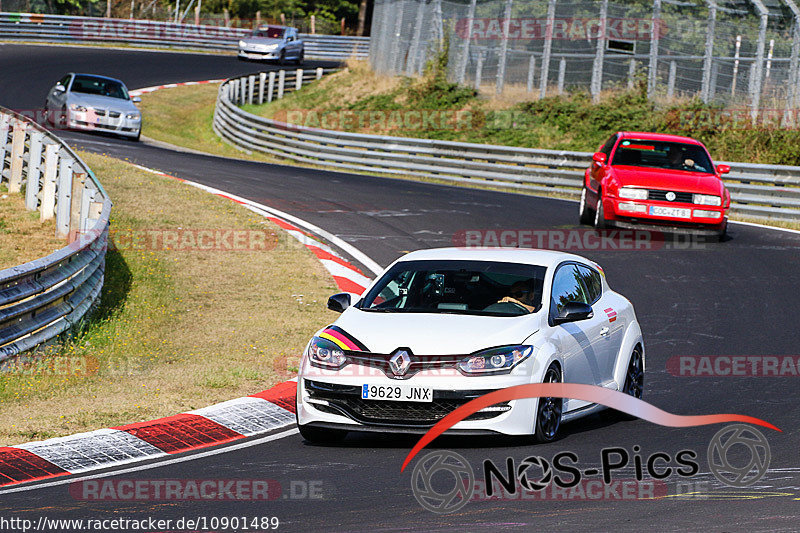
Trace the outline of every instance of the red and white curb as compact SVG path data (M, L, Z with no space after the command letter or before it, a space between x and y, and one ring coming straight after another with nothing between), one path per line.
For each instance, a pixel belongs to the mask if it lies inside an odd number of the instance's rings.
M188 86L201 84L220 83L225 79L215 79L213 80L209 80L195 81L176 83L155 86L137 89L128 92L130 96L140 96L143 94L150 93L159 90L169 88L173 88L181 86Z
M296 378L252 396L239 398L196 410L156 420L143 422L8 447L0 447L0 486L4 486L103 469L217 445L266 433L295 424L295 413Z
M222 444L274 431L295 424L296 377L250 397L238 398L200 409L160 419L7 447L0 447L0 487L114 467ZM335 252L332 247L318 240L316 235L330 242L356 259L376 275L383 269L359 250L332 234L299 218L238 196L145 167L133 165L142 170L174 179L236 202L274 222L313 252L332 276L340 290L361 294L371 282L370 278Z

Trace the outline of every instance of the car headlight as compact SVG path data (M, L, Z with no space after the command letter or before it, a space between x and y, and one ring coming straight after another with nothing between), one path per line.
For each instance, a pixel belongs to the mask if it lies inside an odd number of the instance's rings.
M715 206L721 206L721 197L713 195L695 194L693 196L693 203L695 204Z
M621 187L618 192L618 196L621 198L642 200L646 200L648 197L648 190L644 189L629 187Z
M86 112L87 110L88 109L84 106L75 104L71 104L70 107L72 110L80 112Z
M135 112L130 112L132 113L127 113L126 116L127 119L137 120L141 118L140 114Z
M521 346L509 346L489 349L466 357L458 363L459 370L467 374L478 375L488 375L508 373L521 362L530 356L533 351L533 346L519 345Z
M332 369L340 369L347 363L347 359L342 349L333 342L323 338L318 337L314 337L309 345L307 352L312 365L323 368Z
M240 48L244 48L245 47L247 43L243 40L240 40L239 42L239 46Z

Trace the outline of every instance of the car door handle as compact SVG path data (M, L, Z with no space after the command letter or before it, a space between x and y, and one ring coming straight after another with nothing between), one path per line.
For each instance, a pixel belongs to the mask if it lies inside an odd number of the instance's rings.
M609 333L609 327L603 327L602 329L601 327L600 334L602 336L607 336Z

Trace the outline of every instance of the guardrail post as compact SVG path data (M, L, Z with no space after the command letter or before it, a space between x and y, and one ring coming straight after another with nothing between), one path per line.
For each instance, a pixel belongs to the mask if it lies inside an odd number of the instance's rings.
M58 154L59 146L56 144L47 144L45 151L45 169L42 193L42 198L40 210L40 221L44 221L53 218L54 214L56 185L57 172L58 168Z
M2 182L2 171L4 170L6 149L9 127L11 116L2 114L4 115L0 115L0 182Z
M676 62L671 60L670 65L667 92L667 98L669 99L673 98L676 79Z
M253 104L253 100L255 89L254 84L255 86L255 75L250 75L248 80L249 82L249 86L247 102L249 104Z
M275 71L270 71L269 76L267 96L267 102L272 102L273 98L275 81Z
M13 129L10 159L10 168L8 189L9 193L19 193L21 189L23 164L24 160L25 142L27 124L20 120L16 120Z
M563 96L564 92L564 87L566 68L566 60L562 57L559 62L558 83L558 94Z
M56 209L56 236L60 238L67 238L69 233L70 199L72 187L73 171L73 166L74 162L71 158L65 157L61 157L59 163Z
M81 215L82 209L83 191L87 174L76 172L72 176L72 180L70 198L70 203L68 235L68 243L74 242L78 237L81 231Z
M318 80L322 78L323 74L323 68L321 67L317 67L316 70L316 79Z
M296 75L295 90L300 90L302 86L303 73L303 69L297 69L296 71Z
M259 90L258 103L259 105L264 103L264 93L265 87L266 73L262 71L259 75Z
M240 80L241 91L239 104L243 106L246 102L247 96L247 78L243 76Z
M474 84L475 91L480 91L484 55L482 51L478 55L476 69Z
M283 99L285 80L285 73L284 69L279 71L278 80L278 88L277 99Z
M534 85L534 78L536 61L536 57L532 53L530 57L529 62L527 78L527 92L530 93L533 91ZM544 75L544 70L542 70L541 75Z
M26 181L26 209L30 211L36 211L38 200L38 194L40 190L40 182L42 158L42 150L44 133L36 131L31 134L30 141L30 147L28 167Z

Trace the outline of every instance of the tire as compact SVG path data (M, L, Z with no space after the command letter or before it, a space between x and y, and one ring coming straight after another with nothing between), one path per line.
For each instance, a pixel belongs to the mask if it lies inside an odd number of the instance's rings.
M718 232L717 237L718 242L724 242L727 238L727 220L726 220L721 230Z
M282 66L286 64L286 60L285 55L286 57L285 50L282 50L279 57L278 64Z
M587 189L585 186L582 190L580 203L579 210L579 221L581 225L592 225L594 218L594 212L587 207L586 203Z
M304 50L301 50L299 55L296 61L296 65L299 66L303 65L304 61Z
M533 437L534 441L538 443L546 443L551 442L557 439L562 416L563 404L563 398L551 398L539 398L534 426L535 426ZM561 382L561 373L557 365L551 364L544 376L543 383L556 383Z
M602 199L602 193L600 189L598 189L598 201L597 206L595 210L594 225L595 229L600 230L605 229L607 225L605 220L603 204Z
M643 394L644 374L644 366L641 348L637 345L632 352L628 367L626 371L626 375L625 382L623 386L622 392L641 400Z
M348 432L344 430L341 430L326 428L304 425L298 425L299 432L304 439L309 442L319 444L334 443L339 442L345 438Z

